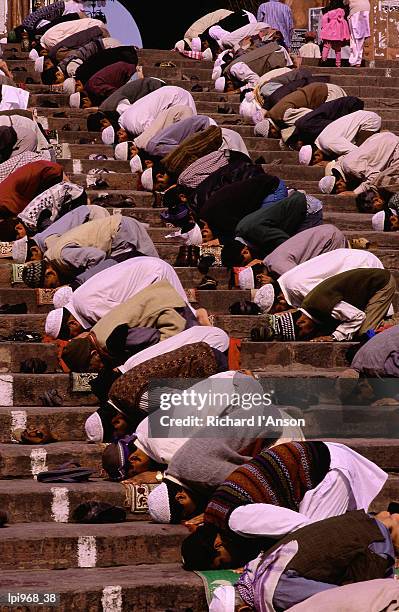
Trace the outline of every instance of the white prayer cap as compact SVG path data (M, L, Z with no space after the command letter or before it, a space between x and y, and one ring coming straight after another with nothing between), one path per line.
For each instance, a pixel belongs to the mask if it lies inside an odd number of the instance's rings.
M75 93L75 79L71 77L69 78L67 78L63 83L63 92L70 95L74 93Z
M244 290L247 289L254 289L255 285L254 280L253 270L252 267L247 267L240 271L238 275L238 281L240 289Z
M217 91L224 92L226 82L225 77L220 77L216 79L215 84L215 90Z
M196 37L192 39L191 43L191 47L192 51L199 52L201 51L202 44L201 41L202 40L198 37Z
M69 100L69 104L71 108L80 108L81 97L80 92L76 92L76 93L71 94Z
M254 102L253 101L249 101L245 99L241 102L239 110L240 114L247 118L252 119L257 110L257 108Z
M53 338L58 338L61 329L63 318L64 312L64 308L57 308L56 310L50 311L46 318L45 327L45 333Z
M129 143L127 142L123 142L118 144L115 148L114 155L115 155L115 159L120 160L126 161L128 160L129 152Z
M104 129L101 134L103 143L107 145L111 145L114 143L115 137L115 131L112 125Z
M154 186L153 179L153 175L152 168L149 168L145 170L141 176L141 183L143 187L146 191L152 191Z
M263 119L263 120L255 124L254 131L255 136L262 136L266 138L267 138L270 130L270 123L268 119Z
M32 49L29 54L29 58L32 60L36 61L39 57L39 55L36 49Z
M175 45L175 49L177 49L179 51L184 51L185 47L185 45L184 40L179 40Z
M312 147L311 145L306 145L302 146L299 152L299 163L302 165L306 165L307 167L310 163L312 159L313 152Z
M42 57L38 57L35 61L35 67L34 65L35 72L37 72L42 73L44 69L44 56L40 56Z
M73 296L73 292L71 286L63 286L56 290L53 296L53 304L56 309L62 308L68 304Z
M169 498L169 492L166 483L163 482L149 493L147 501L149 514L154 521L158 523L170 523L171 517Z
M188 245L198 246L202 244L203 241L201 231L198 225L196 223L194 227L188 232L181 235L186 238L185 239L185 244Z
M216 588L209 606L209 612L234 612L235 608L235 590L234 586L230 585L224 585Z
M85 421L85 430L87 437L90 442L102 442L104 433L104 430L101 418L97 412L95 412Z
M210 61L214 58L213 57L211 49L208 47L203 53L203 60Z
M273 305L275 297L275 293L273 285L270 283L263 286L257 290L254 299L254 303L262 310L262 314L268 314Z
M212 80L216 81L217 79L221 77L222 73L222 69L220 65L216 66L215 66L212 73Z
M327 194L331 194L333 190L335 185L336 179L334 176L324 176L319 182L319 188L321 192Z
M142 163L140 158L137 154L130 160L130 164L131 172L133 173L142 172L143 168Z
M20 264L26 262L28 251L28 240L27 236L13 242L12 251L12 257L15 262Z
M385 219L385 212L386 211L382 210L373 215L372 220L372 227L374 231L384 231Z

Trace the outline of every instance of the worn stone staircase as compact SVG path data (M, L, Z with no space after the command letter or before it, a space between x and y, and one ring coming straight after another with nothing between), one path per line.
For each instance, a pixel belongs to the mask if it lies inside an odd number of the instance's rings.
M207 609L202 581L195 575L180 569L180 543L185 534L184 527L151 524L145 515L132 515L127 523L116 525L78 525L69 523L70 514L79 503L94 499L124 505L124 494L122 485L97 479L85 484L51 485L38 483L34 477L39 471L73 460L99 471L102 446L85 443L84 421L95 408L97 399L88 393L73 393L69 375L59 372L55 346L48 344L1 343L0 352L0 508L9 511L11 525L0 531L0 592L56 592L60 594L59 611L199 612ZM159 220L159 209L152 208L153 195L137 191L137 177L131 174L128 163L111 160L98 162L87 159L92 152L112 155L112 148L102 144L100 134L86 132L87 111L68 109L66 95L52 92L41 84L27 55L12 44L5 47L4 57L16 57L8 62L15 75L16 82L24 82L28 76L35 82L26 86L31 93L31 103L44 127L58 130L62 165L72 181L86 186L87 171L99 166L116 172L105 176L111 191L133 200L135 206L121 211L150 224L150 232L162 257L174 264L179 246L164 240L168 231ZM206 307L218 325L235 337L242 338L242 367L260 371L265 376L288 376L303 380L312 376L335 377L347 365L346 352L351 343L329 345L302 343L252 343L245 340L256 318L248 316L234 317L228 315L228 306L239 298L249 298L249 292L227 290L227 272L222 269L213 269L212 274L219 282L218 291L199 291L196 304ZM199 113L210 114L219 124L236 129L244 138L254 160L262 154L268 169L286 180L289 185L317 194L317 183L322 175L322 169L299 167L295 152L281 152L277 141L253 137L253 127L240 121L239 114L218 114L218 107L227 101L238 113L239 99L211 91L193 94ZM377 68L341 69L312 67L315 73L331 73L333 82L343 86L349 94L365 98L366 108L377 110L383 116L383 127L399 133L399 69L394 62L377 62ZM371 232L370 216L357 214L353 199L318 195L324 200L324 220L340 227L348 237L365 236L371 240L375 254L398 276L398 235ZM161 77L171 84L191 89L190 76L197 76L201 85L211 88L211 64L184 59L172 51L144 50L138 53L145 75ZM11 262L3 259L0 264L0 304L27 302L29 315L0 316L0 335L8 335L18 328L44 332L45 316L50 307L37 305L35 292L21 285L11 286ZM354 448L390 472L388 484L375 503L375 508L384 509L388 500L399 497L398 445L395 440L375 438L368 440L345 440ZM13 443L13 431L22 425L48 425L60 441L44 446L21 446ZM34 356L44 359L49 366L45 375L20 374L20 361ZM62 407L41 407L40 397L45 390L56 387L64 400ZM201 276L196 269L176 268L185 288L194 288ZM154 65L161 60L173 60L176 68L159 68ZM47 606L21 605L20 610L50 610ZM398 410L390 408L387 417L396 422ZM48 102L57 102L58 108L45 107ZM12 610L3 602L0 611ZM64 119L53 115L65 110ZM91 144L79 144L82 139Z

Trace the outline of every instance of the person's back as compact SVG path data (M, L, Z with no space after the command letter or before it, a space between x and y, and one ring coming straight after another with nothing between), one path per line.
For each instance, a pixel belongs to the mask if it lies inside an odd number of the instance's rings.
M289 49L291 46L292 31L294 26L292 12L289 6L277 0L269 0L269 1L260 5L258 10L257 19L258 22L264 22L282 33L285 43Z

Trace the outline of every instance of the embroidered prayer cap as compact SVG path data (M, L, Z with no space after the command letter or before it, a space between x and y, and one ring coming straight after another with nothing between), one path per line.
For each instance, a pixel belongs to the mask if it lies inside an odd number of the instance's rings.
M56 309L62 308L68 304L73 296L73 292L71 286L63 286L58 289L54 294L53 299L53 304Z
M226 83L225 77L223 77L221 76L215 80L215 90L220 92L224 92Z
M44 56L43 56L36 58L34 68L35 72L42 73L44 70Z
M324 176L319 182L319 188L321 192L327 194L331 194L334 188L336 182L336 178L333 176Z
M39 55L36 49L32 49L29 54L29 59L36 61L39 57Z
M136 154L130 161L130 168L132 173L142 172L143 168L142 163L140 157Z
M287 312L277 315L264 315L262 318L262 325L254 328L251 331L251 339L254 341L295 341L295 328L293 318L291 312Z
M216 588L213 594L212 599L209 606L209 612L235 612L235 590L234 586L223 585Z
M22 273L22 277L23 281L28 287L33 288L37 288L44 287L44 277L46 269L46 262L43 260L39 261L31 262L25 265Z
M146 191L152 191L154 186L153 177L153 173L152 168L148 168L142 173L141 178L141 183L143 187Z
M62 353L62 359L70 370L73 372L87 372L89 366L92 347L91 343L88 337L83 338L74 338L66 345Z
M115 159L120 160L126 161L128 160L129 152L129 143L127 142L123 142L118 144L115 148L114 155L115 155Z
M178 524L182 517L182 507L175 499L177 492L181 490L182 486L170 480L166 479L150 493L147 500L149 513L153 520L158 523L167 523Z
M25 263L27 258L28 250L28 240L27 236L24 237L13 242L12 251L12 256L13 260L17 263Z
M104 429L103 425L102 420L98 412L94 412L85 422L85 430L87 437L90 442L103 442Z
M302 146L299 152L299 164L304 165L308 166L311 162L313 153L312 146L310 145L305 145L303 146Z
M80 92L76 92L76 93L71 94L69 98L69 104L71 108L75 108L79 109L80 107L81 100L81 96Z
M114 143L115 139L115 131L113 127L114 126L109 126L103 130L101 134L102 139L103 143L107 145L111 145Z
M265 138L267 138L270 130L270 121L267 119L262 119L264 120L257 122L254 128L254 132L255 136L261 136Z
M71 77L66 79L65 80L62 85L63 85L63 92L66 94L70 95L74 93L75 93L75 79Z
M270 283L264 285L257 290L254 298L254 302L261 310L263 314L267 314L272 307L275 299L275 293L273 285Z
M253 289L255 288L254 277L252 267L248 267L241 270L238 275L238 281L240 289L244 290Z
M58 308L49 312L46 319L45 326L45 333L55 339L59 337L63 321L64 315L64 308Z

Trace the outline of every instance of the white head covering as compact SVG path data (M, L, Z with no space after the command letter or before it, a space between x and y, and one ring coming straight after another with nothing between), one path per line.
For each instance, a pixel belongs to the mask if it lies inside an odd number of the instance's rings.
M62 308L68 304L73 296L73 292L71 286L63 286L56 290L53 296L53 304L56 309Z
M240 114L252 120L255 114L258 109L256 103L253 101L247 100L246 98L241 102L239 110Z
M226 82L225 77L220 77L215 80L215 90L218 91L222 92L224 91Z
M115 155L115 159L120 160L126 161L128 160L129 152L129 143L127 142L123 142L118 144L115 148L114 155Z
M34 61L38 59L39 57L39 55L36 49L32 49L29 54L29 58Z
M201 41L202 40L198 37L196 37L192 39L191 43L191 47L192 51L199 52L201 51L202 44Z
M69 100L69 104L71 108L80 108L81 98L80 92L76 92L76 93L71 94Z
M130 160L130 164L131 172L133 173L142 172L143 170L143 168L141 160L139 156L137 155L136 155Z
M263 119L263 120L255 124L254 131L255 136L261 136L265 138L267 138L270 130L270 123L268 119Z
M188 232L181 235L185 238L185 244L188 245L192 245L197 246L201 245L203 241L201 231L198 225L196 223L194 227Z
M385 212L386 211L382 210L373 215L372 220L372 227L374 231L384 231L385 217Z
M169 500L169 495L167 485L163 482L149 493L147 501L149 514L154 521L158 523L170 523L171 516Z
M69 78L67 78L63 83L63 92L70 95L74 93L75 93L75 79L71 77Z
M203 55L203 60L210 61L214 58L213 57L211 49L208 46L208 48L204 50Z
M25 263L27 258L28 248L28 240L27 236L13 242L12 251L12 256L13 260L17 263Z
M263 314L267 314L270 310L273 305L275 297L275 293L274 288L272 284L264 285L256 291L256 294L254 299L254 303L261 309Z
M185 47L185 43L184 40L179 40L175 45L175 49L177 49L179 51L184 51Z
M235 608L235 590L234 586L230 585L224 585L216 588L213 594L211 602L209 606L209 612L234 612Z
M100 417L96 411L85 421L85 430L88 440L92 442L102 442L104 433L103 425Z
M42 73L44 69L44 56L40 56L42 57L38 57L35 61L35 65L34 68L35 72L37 72Z
M107 145L111 145L114 143L115 137L115 131L112 125L110 126L109 126L103 130L101 135L103 143Z
M334 176L324 176L319 182L319 188L321 192L327 194L331 194L333 190L335 185L336 179Z
M238 280L240 289L244 290L247 289L254 289L255 285L254 282L254 278L253 271L252 267L247 267L240 271L238 275Z
M154 186L153 179L153 175L152 168L148 168L142 173L141 178L141 183L143 187L146 191L152 191Z
M310 163L312 159L313 152L312 147L311 145L306 145L302 146L299 152L299 163L302 165L306 165L307 167Z
M134 443L136 447L146 453L153 460L161 464L169 464L174 455L185 443L188 440L184 438L154 438L149 433L149 429L148 418L145 418L138 426L136 430L137 437Z
M50 311L46 318L45 327L45 333L50 336L56 339L59 335L61 329L64 312L63 308L57 308L56 310Z

